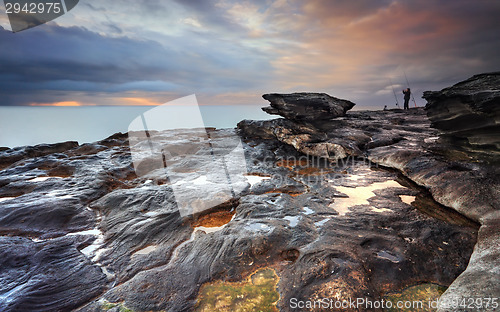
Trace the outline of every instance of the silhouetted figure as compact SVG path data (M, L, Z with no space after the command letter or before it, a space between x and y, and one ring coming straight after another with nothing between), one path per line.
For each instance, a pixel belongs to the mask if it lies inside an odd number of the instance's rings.
M404 98L404 110L409 109L409 102L411 94L410 88L406 88L408 89L403 90Z
M385 105L383 109L385 112L387 109L387 105Z

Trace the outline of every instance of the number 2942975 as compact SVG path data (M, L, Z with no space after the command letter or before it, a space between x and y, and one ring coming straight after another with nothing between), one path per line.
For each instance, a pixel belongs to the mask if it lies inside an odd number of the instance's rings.
M23 13L28 14L58 14L62 12L62 7L60 2L38 2L19 4L21 3L11 3L6 1L5 6L7 14L19 14Z

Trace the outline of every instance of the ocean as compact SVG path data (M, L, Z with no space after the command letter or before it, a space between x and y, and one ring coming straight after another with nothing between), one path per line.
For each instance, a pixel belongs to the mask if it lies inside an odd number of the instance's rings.
M69 141L77 141L81 144L100 140L118 132L127 132L130 124L135 118L154 108L150 106L99 106L65 107L22 107L0 106L0 147L12 147ZM269 115L264 112L256 105L236 105L232 106L199 106L204 126L220 128L234 128L238 122L244 119L264 120L279 117ZM169 118L165 122L165 129L174 129L191 127L193 117L192 110L181 106L168 106Z

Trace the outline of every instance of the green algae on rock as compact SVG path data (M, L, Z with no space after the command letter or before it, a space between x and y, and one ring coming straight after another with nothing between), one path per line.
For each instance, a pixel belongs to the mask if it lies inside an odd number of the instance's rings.
M209 311L229 311L233 312L244 311L278 311L276 304L279 299L279 295L276 289L277 285L279 279L274 270L268 268L259 270L253 274L245 282L217 282L205 285L201 288L198 303L195 310L200 312Z
M109 311L113 310L115 312L134 312L134 311L128 308L122 303L112 303L105 300L104 299L101 303L101 307L102 311Z
M447 288L430 282L418 285L412 286L405 289L400 292L395 292L387 294L384 298L386 302L390 301L393 305L387 305L385 311L391 312L393 311L414 312L428 311L428 312L437 310L437 301ZM398 303L402 305L398 307Z

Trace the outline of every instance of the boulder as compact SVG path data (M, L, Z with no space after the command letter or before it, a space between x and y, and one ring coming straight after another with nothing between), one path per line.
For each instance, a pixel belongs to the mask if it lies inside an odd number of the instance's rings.
M495 72L476 75L466 80L439 91L426 91L422 97L428 101L426 108L427 114L431 122L431 126L442 131L442 137L456 145L466 148L472 152L495 153L498 157L500 146L500 72Z
M355 104L350 101L336 98L324 93L303 93L281 94L274 93L263 95L263 98L271 102L269 107L261 108L267 113L282 116L287 119L297 121L308 121L327 120L345 115L347 111L353 108Z

